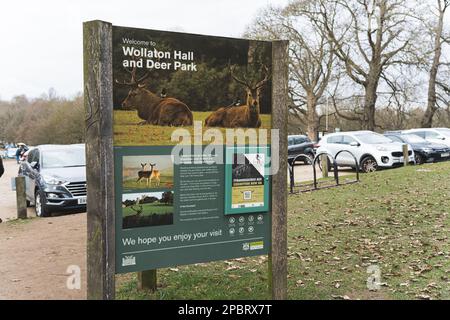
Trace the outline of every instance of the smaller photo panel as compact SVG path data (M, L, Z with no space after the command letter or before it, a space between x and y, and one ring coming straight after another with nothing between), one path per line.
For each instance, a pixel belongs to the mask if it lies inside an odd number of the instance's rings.
M123 184L122 186L124 190L149 189L167 189L173 188L173 178L174 174L173 165L173 157L170 155L141 155L137 156L123 156L123 168L122 172L123 176Z
M122 228L126 229L157 226L168 225L173 225L174 204L174 195L173 191L169 190L167 191L124 194L122 196Z

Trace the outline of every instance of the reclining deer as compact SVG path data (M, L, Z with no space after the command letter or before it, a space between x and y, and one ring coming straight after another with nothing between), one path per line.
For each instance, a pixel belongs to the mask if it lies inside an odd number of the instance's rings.
M260 103L261 89L269 79L268 67L263 67L265 75L263 79L254 85L244 77L244 80L240 79L234 75L233 68L230 68L230 73L233 79L244 87L247 96L245 105L222 107L215 111L206 118L205 125L211 127L219 127L234 128L238 127L249 128L258 128L261 126L260 109Z
M138 124L150 124L164 126L189 126L193 124L193 114L187 105L180 101L174 98L167 97L160 95L159 96L147 89L144 82L149 76L149 72L140 78L136 78L136 67L131 72L131 80L128 82L121 82L116 79L116 83L130 87L127 97L122 101L122 108L125 110L137 110L138 117L144 120Z

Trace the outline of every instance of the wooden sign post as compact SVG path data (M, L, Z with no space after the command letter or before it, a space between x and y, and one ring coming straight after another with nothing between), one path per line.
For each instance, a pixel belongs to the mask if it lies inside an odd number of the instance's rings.
M287 181L287 156L288 152L287 143L288 82L288 41L275 41L273 44L273 53L272 57L273 65L272 81L273 85L272 90L272 129L279 129L279 139L280 139L278 148L279 166L279 170L272 178L272 248L269 257L269 276L271 295L273 299L282 300L287 299Z
M86 153L87 197L88 201L87 210L87 299L115 299L115 230L113 170L114 172L113 139L112 54L112 24L100 21L84 22L83 34L84 56L84 100L86 119Z

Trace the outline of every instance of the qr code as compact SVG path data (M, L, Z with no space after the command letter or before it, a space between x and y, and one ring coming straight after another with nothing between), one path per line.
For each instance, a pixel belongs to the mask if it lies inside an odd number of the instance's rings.
M243 195L244 200L251 200L252 196L252 192L250 191L245 191L244 190Z

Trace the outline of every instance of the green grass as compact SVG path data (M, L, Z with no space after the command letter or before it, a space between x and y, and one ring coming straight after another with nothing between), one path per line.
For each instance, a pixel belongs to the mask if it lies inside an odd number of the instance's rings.
M133 178L126 180L123 181L123 188L126 189L138 189L159 188L172 188L173 186L173 177L167 176L161 176L160 179L160 184L156 186L156 182L154 178L151 183L151 187L147 185L147 180L143 179L139 182L138 183L136 178Z
M145 216L155 214L162 214L173 213L173 206L154 202L155 203L145 204L142 205L143 211L140 216ZM124 209L123 207L122 213L123 217L131 216L136 214L136 212L129 207L125 207ZM138 206L134 206L134 208L138 209Z
M288 229L288 298L293 299L338 299L342 298L359 299L450 299L450 162L388 170L361 175L361 183L289 196ZM137 292L136 287L136 278L134 274L118 276L118 299L269 299L267 285L267 257L256 257L158 270L159 290L155 293ZM377 265L381 272L381 289L371 292L366 285L368 276L367 267Z
M167 145L174 145L178 142L172 142L171 137L172 133L176 128L167 126L145 125L136 125L143 120L137 116L136 111L132 111L114 110L114 145L119 146L137 146L154 145L158 146ZM204 121L212 112L193 112L194 117L194 121L201 121L204 125ZM261 115L262 124L260 129L269 129L271 125L270 123L271 119L270 115ZM187 127L180 127L189 131L192 139L194 135L194 126L189 126ZM223 134L225 140L225 128L218 128ZM270 141L270 132L268 135L268 141Z

